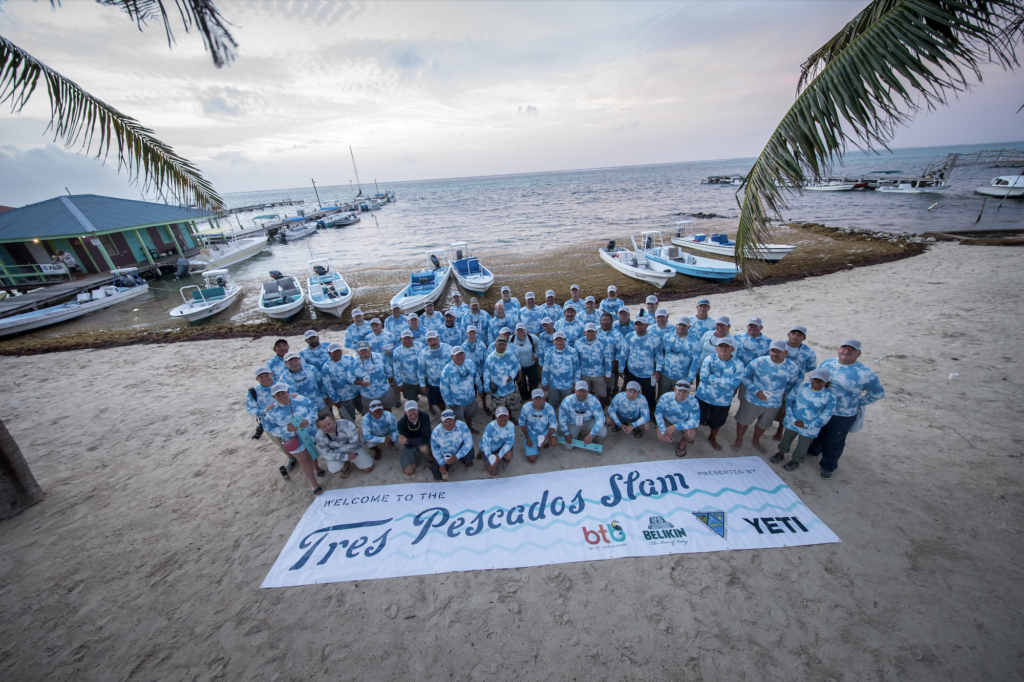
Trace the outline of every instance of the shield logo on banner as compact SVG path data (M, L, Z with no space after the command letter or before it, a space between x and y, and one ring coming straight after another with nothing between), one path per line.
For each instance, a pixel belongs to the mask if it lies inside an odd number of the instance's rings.
M700 512L691 512L701 523L724 539L726 536L726 511L704 511Z

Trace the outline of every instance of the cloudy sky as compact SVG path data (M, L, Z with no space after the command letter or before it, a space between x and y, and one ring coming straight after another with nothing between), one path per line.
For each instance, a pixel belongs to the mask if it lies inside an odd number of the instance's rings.
M353 180L347 145L354 147L362 179L394 181L755 156L792 101L801 61L846 23L867 2L736 2L372 2L218 1L240 45L237 62L216 70L197 37L178 28L172 50L158 25L141 34L124 14L86 0L66 0L55 10L48 1L0 0L0 34L119 110L136 118L197 165L221 192L307 186L311 176L324 186ZM110 158L105 165L51 143L46 92L40 91L19 116L0 108L0 204L19 206L69 191L140 198ZM895 140L896 147L1012 141L1024 138L1023 77L992 67L985 72L985 83L949 107L920 117Z

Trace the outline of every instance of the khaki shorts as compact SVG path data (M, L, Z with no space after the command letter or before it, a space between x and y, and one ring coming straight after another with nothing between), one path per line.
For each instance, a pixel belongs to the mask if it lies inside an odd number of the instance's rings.
M588 382L588 391L600 398L603 398L607 396L607 386L605 376L590 376L582 375L581 380Z
M456 419L465 422L474 418L479 415L480 411L479 404L475 397L470 403L463 405L448 406L455 412Z
M356 468L364 470L370 468L374 463L372 456L363 448L356 450L357 458L351 462ZM341 470L345 460L326 460L328 471L335 473Z
M763 430L769 429L775 419L780 407L764 407L751 403L744 398L740 400L740 406L735 416L737 424L748 426L756 421L757 427Z

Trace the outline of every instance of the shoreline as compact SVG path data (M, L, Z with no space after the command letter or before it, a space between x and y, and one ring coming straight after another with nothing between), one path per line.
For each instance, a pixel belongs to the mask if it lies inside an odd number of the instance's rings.
M0 356L22 356L69 351L94 350L142 344L167 344L223 339L301 336L305 330L314 329L320 332L344 330L351 322L350 310L358 306L364 310L367 318L388 316L387 302L397 276L406 277L405 270L356 270L361 281L360 294L340 319L332 317L302 318L286 323L272 320L245 324L217 324L211 321L171 330L153 330L123 329L73 333L50 337L14 337L0 342ZM546 289L554 289L558 303L566 300L570 284L579 283L584 295L593 295L600 301L608 284L615 284L622 299L631 307L642 305L647 295L655 293L662 302L726 293L747 288L741 277L725 283L677 275L661 290L617 272L595 259L596 242L592 240L551 253L527 254L524 258L504 256L495 283L485 296L478 296L482 308L490 312L500 295L500 287L507 284L520 299L527 290L536 291L539 298ZM790 223L776 227L777 239L798 243L798 249L777 264L760 263L761 278L751 283L752 290L847 270L883 264L919 255L926 251L926 245L903 240L897 243L877 239L871 234L847 234L843 228L825 226L815 223ZM703 222L709 232L720 231L735 234L735 221L708 220ZM730 262L728 258L695 251L699 256ZM485 263L493 261L485 256L498 257L495 252L480 252ZM446 293L446 302L457 285L453 279ZM472 296L463 292L465 303ZM348 279L350 271L340 270Z

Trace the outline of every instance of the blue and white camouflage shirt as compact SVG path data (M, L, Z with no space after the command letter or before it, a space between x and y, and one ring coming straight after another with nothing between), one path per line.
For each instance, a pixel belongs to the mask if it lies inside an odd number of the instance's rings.
M615 358L615 349L608 341L596 337L593 342L581 337L574 346L579 358L581 374L585 376L610 378L612 373L612 364Z
M677 402L674 392L663 394L658 400L655 411L655 421L661 433L665 433L669 425L674 425L679 432L697 428L700 421L700 408L698 402L692 394L688 395L686 400Z
M676 380L685 379L692 382L699 367L699 341L690 335L680 336L674 333L670 336L666 334L662 339L661 352L656 367L661 374Z
M639 392L635 400L630 401L626 391L621 391L613 397L609 406L608 415L617 426L621 427L628 423L634 427L639 427L650 421L651 417L649 408L646 398Z
M803 380L807 373L812 371L818 367L817 363L816 354L805 342L797 348L793 348L791 345L787 344L787 362L794 363L801 373L800 379Z
M552 321L556 323L556 329L558 321L564 319L564 309L556 303L549 305L546 303L538 307L544 312L543 317L550 317Z
M425 344L419 343L414 340L412 346L407 348L403 345L396 346L392 356L392 364L395 382L399 384L419 385L419 359L421 352L426 348Z
M519 359L517 354L506 349L506 352L500 355L495 351L490 353L485 362L483 377L483 387L485 391L499 397L506 396L516 389L515 379L520 369Z
M547 401L540 410L535 409L531 400L523 405L519 417L519 425L526 428L532 440L536 441L539 436L547 434L550 429L558 430L558 422L555 410Z
M584 325L591 323L595 325L599 330L601 319L602 311L595 309L595 311L591 313L586 312L585 308L578 311L576 318Z
M565 334L568 346L575 346L575 342L584 337L584 325L579 320L575 319L571 323L564 319L559 319L555 324L555 331L561 331Z
M822 362L820 367L829 371L831 375L829 388L835 396L836 402L834 414L838 416L847 417L856 415L859 407L866 406L884 398L885 392L877 375L870 369L858 361L851 365L841 365L836 358L829 358Z
M386 437L390 437L392 442L398 442L399 435L397 421L393 414L387 410L383 410L380 419L373 417L372 413L368 413L363 416L361 422L363 439L368 445L375 444L384 443Z
M735 352L735 356L746 365L756 358L768 356L772 340L762 333L756 337L751 337L748 332L743 332L734 336L737 346Z
M609 312L615 318L619 309L625 305L621 299L617 298L614 299L607 298L602 299L598 307L600 311Z
M500 458L513 449L515 444L515 426L510 419L503 428L495 419L486 426L481 439L480 450L486 459L493 454Z
M460 345L464 338L464 330L457 324L453 324L450 328L447 324L438 330L439 339L443 345L453 346Z
M466 361L472 361L479 374L482 376L483 372L484 363L489 352L483 343L479 339L478 334L478 340L474 342L466 341L461 344L466 354Z
M716 355L705 358L700 369L700 380L696 393L696 398L712 405L721 406L731 405L734 393L741 382L745 368L742 362L733 357L728 362L724 362Z
M448 406L461 405L467 405L475 400L477 392L483 392L480 374L473 362L467 358L461 366L451 362L444 367L442 371L439 384L443 400Z
M478 340L485 342L489 339L491 315L481 310L479 313L468 313L459 321L463 329L463 333L465 336L468 326L472 325L476 327L478 336Z
M461 459L473 454L473 438L468 426L463 421L456 421L452 431L445 431L443 423L436 425L431 434L431 446L433 457L439 466L445 465L445 455Z
M392 365L392 357L393 349L399 345L397 337L393 334L387 331L382 330L380 334L370 333L365 340L370 344L372 352L381 355L389 365Z
M444 315L436 311L432 314L428 315L425 313L419 315L418 319L420 328L425 332L433 330L436 331L445 324Z
M309 425L305 427L308 434L313 438L316 429L315 424L318 410L318 406L301 395L297 396L292 395L288 406L275 402L265 414L263 421L265 429L275 436L283 441L288 441L298 434L288 431L287 426L291 423L293 418L309 421Z
M289 371L287 366L284 362L282 357L275 354L272 358L268 360L265 364L273 373L277 381L282 381L284 374ZM309 363L302 359L300 353L300 366L308 366Z
M451 347L447 344L440 343L437 349L433 349L428 346L421 351L418 361L418 377L421 386L439 386L442 369L450 362Z
M529 306L522 308L518 311L519 321L526 325L528 333L537 335L542 329L541 320L547 316L538 306L534 305L531 309Z
M627 369L635 376L639 378L649 378L656 370L657 359L661 353L661 341L659 337L648 332L641 336L634 331L625 338L627 349Z
M564 310L570 307L574 308L576 312L577 318L581 314L585 312L585 300L581 298L575 301L570 299L564 302L562 306L563 312L564 316Z
M715 319L710 316L702 320L699 319L695 316L691 316L690 320L689 335L695 336L698 341L703 338L704 334L715 329Z
M318 370L322 370L325 363L329 361L329 355L326 347L321 344L314 347L306 346L299 354L302 361L314 367Z
M769 356L756 358L749 364L745 366L742 383L746 387L745 400L755 405L768 408L776 408L782 406L784 395L801 383L802 377L794 364L784 361L775 364ZM766 401L760 400L756 394L759 390L769 394Z
M559 390L570 389L581 377L581 370L579 357L577 351L567 345L561 352L555 346L549 350L544 360L543 365L541 384Z
M271 388L257 383L247 394L246 411L255 418L262 419L266 413L266 409L276 402L271 393ZM255 400L252 394L253 389L256 394Z
M371 381L368 387L359 386L358 391L360 395L368 399L378 398L384 395L389 387L388 379L393 377L393 371L391 365L387 363L382 355L371 352L371 357L365 361L360 358L356 358L357 365L356 374L359 379Z
M399 338L402 331L409 327L408 319L406 315L402 314L396 319L392 314L385 319L384 324L384 330L393 334L395 338Z
M328 392L320 373L316 368L308 365L301 367L299 372L288 371L281 377L281 381L288 384L291 392L298 393L313 402L323 405L323 400L328 397Z
M786 413L782 423L784 427L806 437L815 437L819 434L821 427L829 421L833 415L836 404L836 397L828 387L815 392L811 387L809 380L796 387L786 398ZM805 425L801 428L795 425L795 421L800 421Z
M573 393L563 399L558 412L560 430L564 434L568 434L570 425L582 424L592 419L595 421L589 435L596 436L604 427L604 411L597 398L593 394L588 394L586 400L582 402L578 400L577 395ZM587 434L581 433L579 438L583 438Z
M626 347L624 339L618 331L615 331L614 324L612 329L608 331L598 329L597 334L597 338L603 340L613 348L613 361L618 361L620 371L624 369L625 360L628 356L628 348Z
M337 363L330 359L325 365L322 374L330 398L336 403L353 399L359 394L358 387L353 382L358 378L362 378L357 374L360 364L358 358L347 355L343 355Z
M365 339L368 335L373 332L368 322L364 322L360 324L352 324L345 330L344 347L354 350L359 342Z

